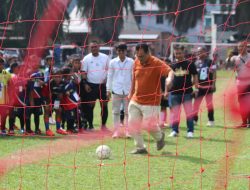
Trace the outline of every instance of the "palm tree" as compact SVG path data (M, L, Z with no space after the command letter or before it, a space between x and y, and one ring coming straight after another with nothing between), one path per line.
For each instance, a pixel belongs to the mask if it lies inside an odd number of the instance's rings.
M166 17L177 31L178 31L179 35L187 32L189 28L191 28L195 27L197 23L202 17L204 10L204 3L203 5L204 0L200 0L184 1L174 0L176 1L170 0L160 0L162 1L157 1L158 5L163 12L166 12Z
M110 42L114 40L117 40L123 26L123 12L124 12L123 8L125 8L128 12L128 8L130 8L133 12L134 8L134 0L111 0L107 1L101 0L78 0L77 3L79 9L82 14L83 17L85 17L89 19L89 23L91 26L92 33L97 36L104 40L106 42Z
M92 34L101 38L106 42L116 41L123 27L123 17L124 7L127 12L129 8L133 13L135 0L110 0L106 1L102 0L77 0L78 7L83 17L88 18L88 20L92 30ZM6 0L0 0L0 26L4 26L10 10L10 14L9 21L25 20L29 20L29 22L22 22L14 24L16 29L14 32L19 32L29 38L29 32L34 22L33 23L34 13L37 20L43 15L44 11L48 4L48 0L24 0L20 1ZM202 17L204 15L204 0L160 0L156 1L162 12L166 13L167 18L175 27L179 34L183 34L187 32L189 28L195 27L197 23ZM250 5L249 1L239 0L236 9L236 23L242 23L237 28L239 35L248 35L250 30L250 25L248 24L250 17L249 11ZM227 3L233 3L235 0L220 0L220 4ZM233 6L229 5L230 6L222 6L222 10L231 10ZM216 3L216 0L207 0L205 2ZM148 1L152 2L152 0L138 0L142 3ZM67 11L64 18L68 18ZM60 28L61 34L62 37L62 31Z
M25 42L21 45L19 44L15 44L16 46L20 46L27 47L28 45L29 40L31 37L36 31L37 26L39 23L39 19L46 14L51 14L51 16L53 16L53 12L51 13L47 13L46 10L49 0L22 0L18 1L8 0L0 0L0 22L2 27L6 27L7 25L11 25L13 28L13 30L6 33L5 32L5 36L22 36L26 38ZM63 35L61 26L59 29L59 38ZM68 17L67 11L65 15L64 13L65 18L69 18ZM56 31L55 32L51 37L53 40L56 32ZM58 10L59 12L63 12L65 10ZM60 7L62 6L58 5L58 9L62 8Z
M179 13L177 14L166 14L167 19L174 25L176 30L181 34L185 33L191 28L195 27L198 21L202 19L202 15L204 15L204 0L194 0L190 1L184 0L162 0L157 2L158 6L160 7L162 11L169 13ZM236 21L239 25L236 29L238 32L239 36L245 36L245 37L249 34L250 30L249 19L250 21L250 15L249 11L250 7L250 2L243 0L239 0L236 9L235 17ZM220 0L221 8L222 11L228 11L230 12L233 8L233 4L236 0ZM218 1L214 0L207 0L206 3L214 4ZM226 20L230 15L224 15Z

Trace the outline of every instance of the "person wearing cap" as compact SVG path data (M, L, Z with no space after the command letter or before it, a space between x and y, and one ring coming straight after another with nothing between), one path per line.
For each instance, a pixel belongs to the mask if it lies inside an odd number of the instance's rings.
M196 50L198 50L197 59L195 63L197 69L198 75L198 87L193 107L194 107L194 124L197 124L198 120L198 112L203 99L204 97L205 99L208 112L208 121L207 126L212 128L215 124L214 123L214 116L213 95L214 91L215 93L216 75L216 66L211 59L208 58L208 52L205 47L200 47Z
M131 88L132 77L132 73L134 60L126 56L127 50L127 45L125 44L121 44L116 47L117 54L118 56L110 61L106 86L107 88L107 95L108 99L111 99L111 93L112 95L112 110L113 118L114 132L112 137L115 138L121 137L120 136L119 128L120 124L120 109L122 104L124 108L125 118L125 133L126 137L130 137L130 136L127 129L128 109L128 98L127 98Z
M6 125L6 120L8 113L9 109L8 108L9 101L9 97L7 93L8 91L8 84L11 78L11 74L7 71L4 68L5 61L4 60L1 56L0 59L0 107L1 125L1 133L2 135L6 135L6 130L5 123Z
M128 115L129 131L134 139L136 148L130 153L135 154L148 154L144 141L143 137L141 133L142 129L146 129L152 136L156 142L156 147L158 151L163 149L165 145L165 134L160 128L158 124L159 117L160 111L161 91L161 87L160 82L163 76L167 77L166 82L166 89L165 93L167 93L167 89L169 89L172 83L174 74L172 70L165 62L150 54L149 47L146 43L141 43L136 46L136 58L133 69L133 76L131 89L130 93L128 97L130 100L128 108Z
M95 105L95 101L99 98L101 109L101 129L105 131L107 130L106 124L108 116L108 105L106 89L107 71L110 60L108 56L107 55L100 52L99 51L99 47L97 42L95 41L94 41L90 43L91 53L90 53L83 58L82 63L81 70L83 73L83 79L85 80L82 87L85 91L85 95L81 94L83 103L84 102L89 102L83 104L84 110L85 115L86 113L86 118L88 122L88 128L89 130L93 130L93 123L94 115L93 113Z

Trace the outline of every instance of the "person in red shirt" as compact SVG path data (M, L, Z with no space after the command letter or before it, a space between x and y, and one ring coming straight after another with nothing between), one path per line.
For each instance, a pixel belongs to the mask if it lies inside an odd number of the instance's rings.
M149 46L146 44L138 44L136 47L136 58L133 70L133 77L131 91L129 97L130 101L128 110L129 114L128 122L129 124L130 132L135 141L136 149L131 152L133 154L147 154L147 150L141 133L141 129L146 128L153 137L157 142L157 150L161 150L165 145L165 140L164 142L165 135L157 124L159 116L160 111L161 91L161 77L168 77L166 80L166 92L170 88L173 77L173 73L170 67L163 61L151 55L149 51Z

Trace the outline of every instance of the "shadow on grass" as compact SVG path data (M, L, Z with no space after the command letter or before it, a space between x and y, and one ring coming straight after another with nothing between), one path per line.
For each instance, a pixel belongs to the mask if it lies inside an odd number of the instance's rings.
M216 162L212 161L202 158L192 156L184 155L176 155L172 153L165 151L163 151L161 155L162 156L173 159L188 161L194 163L199 163L201 162L205 164L211 164Z
M213 142L217 142L228 143L232 143L235 141L229 140L219 139L207 138L201 137L202 141ZM183 137L188 140L193 140L191 139L196 140L200 140L200 137L194 137L190 139L191 138Z
M234 141L230 140L214 139L208 139L204 138L201 140L211 142L216 142L229 143L234 143Z
M157 142L153 139L146 139L144 138L145 143L149 143L147 142L151 143L155 143ZM166 145L176 145L176 143L168 141L167 142L167 138L165 138L165 141Z

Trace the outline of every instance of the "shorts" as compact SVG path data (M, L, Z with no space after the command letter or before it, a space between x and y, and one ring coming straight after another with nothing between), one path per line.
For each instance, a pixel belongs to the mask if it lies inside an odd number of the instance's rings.
M167 107L165 108L169 107L168 99L161 99L161 100L160 106L163 107Z

